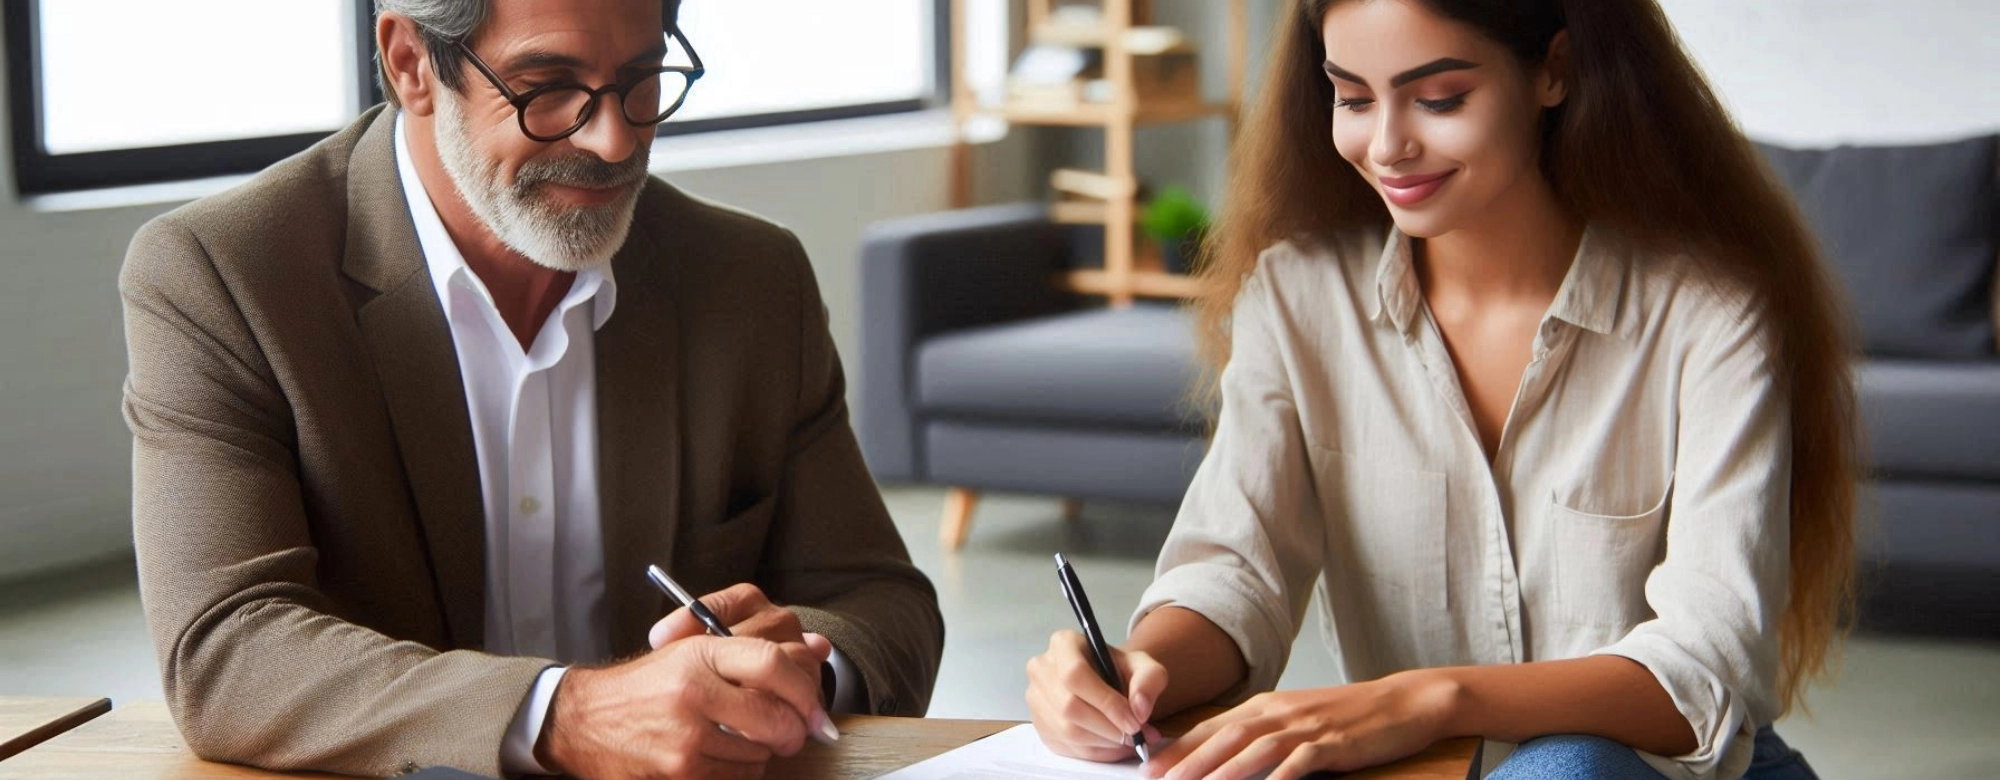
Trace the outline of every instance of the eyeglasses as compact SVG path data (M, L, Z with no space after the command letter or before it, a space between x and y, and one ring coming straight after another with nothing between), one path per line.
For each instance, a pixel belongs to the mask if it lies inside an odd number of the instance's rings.
M539 142L554 142L570 136L586 125L593 116L600 96L616 95L623 119L633 126L647 126L664 121L682 106L693 83L706 74L701 59L677 27L669 35L688 52L692 66L663 66L634 77L596 89L574 82L548 84L518 94L514 91L462 41L454 43L497 90L516 108L521 129L530 138Z

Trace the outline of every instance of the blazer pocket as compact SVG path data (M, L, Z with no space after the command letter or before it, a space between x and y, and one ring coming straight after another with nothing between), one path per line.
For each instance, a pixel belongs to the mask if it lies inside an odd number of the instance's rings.
M693 537L694 550L688 551L709 564L729 569L737 580L743 580L748 573L757 570L773 519L776 497L772 493L730 513L715 523L701 526Z
M1447 543L1447 477L1445 473L1389 466L1379 459L1352 456L1316 446L1320 492L1328 524L1329 568L1344 564L1359 568L1369 580L1401 595L1383 592L1375 600L1385 608L1448 610Z
M761 528L769 523L776 502L776 493L770 493L740 505L732 507L716 525L727 528L736 528L753 525Z
M1550 500L1552 532L1555 590L1558 618L1572 624L1605 627L1623 631L1654 616L1645 594L1646 581L1663 556L1665 519L1672 491L1671 485L1651 509L1636 515L1613 516L1588 513L1562 506L1552 493Z

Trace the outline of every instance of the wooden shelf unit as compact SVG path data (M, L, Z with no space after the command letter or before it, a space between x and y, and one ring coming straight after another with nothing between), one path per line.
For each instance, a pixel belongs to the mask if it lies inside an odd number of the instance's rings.
M966 0L953 0L951 37L952 107L959 138L952 151L952 199L955 207L971 206L972 178L971 151L965 140L965 124L980 115L996 116L1012 124L1100 128L1104 131L1106 170L1101 174L1117 184L1112 189L1124 194L1098 199L1068 198L1051 205L1051 219L1068 224L1104 224L1104 268L1059 274L1058 285L1079 293L1104 296L1114 308L1129 306L1138 297L1186 298L1195 293L1193 279L1140 266L1136 232L1139 182L1134 167L1134 132L1137 126L1221 117L1228 121L1232 139L1243 101L1248 18L1247 0L1225 0L1229 20L1227 66L1229 93L1224 103L1209 102L1197 95L1171 100L1141 99L1134 83L1134 54L1126 44L1131 29L1152 22L1153 0L1097 0L1101 10L1100 27L1087 36L1062 36L1064 44L1090 43L1102 48L1104 77L1111 84L1111 100L1056 106L1010 102L997 106L981 106L966 79ZM1024 0L1028 33L1048 29L1055 0ZM1011 47L1010 63L1021 53L1027 42L1018 42ZM1206 6L1211 0L1187 0Z

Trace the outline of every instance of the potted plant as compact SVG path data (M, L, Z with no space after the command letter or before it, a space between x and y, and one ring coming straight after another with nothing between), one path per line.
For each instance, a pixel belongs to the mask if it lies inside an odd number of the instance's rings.
M1141 230L1155 240L1161 248L1164 268L1168 273L1185 274L1193 272L1198 261L1201 243L1210 224L1208 210L1185 187L1167 186L1147 203L1140 218Z

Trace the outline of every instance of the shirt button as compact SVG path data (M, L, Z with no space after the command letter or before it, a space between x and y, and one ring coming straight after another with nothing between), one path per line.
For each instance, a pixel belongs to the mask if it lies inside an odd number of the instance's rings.
M529 515L537 513L541 507L539 500L534 497L530 496L521 499L519 503L519 508L521 513Z

